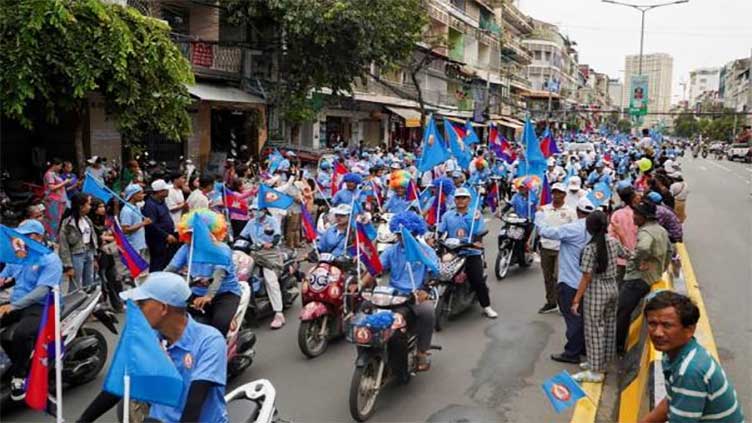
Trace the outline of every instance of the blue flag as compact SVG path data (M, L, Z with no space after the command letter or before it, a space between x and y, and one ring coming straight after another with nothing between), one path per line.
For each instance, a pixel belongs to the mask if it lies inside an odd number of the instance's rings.
M588 193L587 197L595 207L599 207L603 205L608 203L612 195L612 192L610 188L606 183L602 182L598 182L593 186L592 190Z
M418 163L418 170L421 172L426 172L449 159L450 155L444 142L437 129L433 116L431 116L424 132L422 147L422 153Z
M563 410L574 405L580 399L586 397L585 393L579 385L565 370L560 373L555 375L546 381L541 385L544 392L558 414Z
M82 192L93 196L97 198L106 203L113 197L112 191L107 187L99 180L88 173L85 176L84 182L82 188Z
M204 263L222 265L228 265L231 259L231 255L224 250L221 242L213 239L210 233L208 226L198 214L195 213L191 221L192 232L192 246L193 252L192 261L198 263Z
M156 335L137 305L129 300L127 304L126 323L104 383L103 389L111 394L124 397L124 377L126 373L130 378L130 399L174 407L179 407L184 387L183 379L170 358L162 348Z
M462 139L463 135L456 130L455 127L448 119L444 118L444 127L447 138L453 156L457 159L457 163L464 169L468 169L472 158L472 154L469 148L466 147Z
M281 154L276 148L269 156L268 158L269 162L269 172L272 173L276 172L277 169L281 163L284 159L284 158Z
M525 159L529 162L542 161L545 163L545 158L541 150L539 141L535 133L535 130L529 118L527 118L525 124L523 135L523 143L525 147Z
M42 256L49 254L51 250L40 243L24 235L19 233L13 229L4 225L0 225L0 263L9 263L27 265L31 265L35 264L40 260Z
M267 208L271 208L288 209L293 203L293 197L273 189L264 184L260 186L258 197L258 205L260 209Z
M479 138L474 130L470 120L467 120L465 126L465 136L464 143L468 147L480 142Z
M439 272L438 263L432 260L426 253L421 245L406 228L402 227L401 232L407 262L422 263L428 267L432 272L437 273Z

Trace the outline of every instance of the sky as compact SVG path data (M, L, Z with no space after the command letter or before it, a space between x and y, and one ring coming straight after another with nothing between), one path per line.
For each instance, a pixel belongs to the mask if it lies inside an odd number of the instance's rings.
M688 82L690 70L701 67L720 67L733 60L752 55L752 0L690 0L689 3L667 6L646 12L644 54L655 53L668 53L674 58L672 104L682 100L682 81ZM635 9L601 2L600 0L516 0L517 5L526 15L558 25L562 33L568 36L578 44L579 62L590 66L597 71L622 80L626 54L639 54L640 32L640 13ZM670 2L666 0L619 0L628 3L644 5Z

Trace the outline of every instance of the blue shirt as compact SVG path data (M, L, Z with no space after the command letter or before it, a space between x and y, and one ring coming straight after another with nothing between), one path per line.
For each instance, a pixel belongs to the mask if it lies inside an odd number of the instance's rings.
M249 221L242 230L240 234L241 237L252 240L255 244L273 243L275 236L281 236L281 228L278 220L272 216L262 214Z
M406 294L422 287L428 270L426 265L422 263L407 263L404 249L401 242L390 246L380 254L380 260L385 271L390 271L390 278L389 285L404 294ZM439 259L434 250L420 241L418 241L425 255L428 257L438 266ZM413 279L409 278L411 269ZM410 265L410 270L406 267Z
M240 296L242 292L238 281L232 257L232 251L228 245L223 243L216 245L224 251L228 258L228 265L223 265L193 262L191 266L191 277L206 278L211 278L215 270L219 268L225 270L225 275L216 294L230 292ZM190 249L190 245L184 244L178 250L170 262L169 267L180 269L187 268ZM204 296L209 288L200 286L195 286L191 288L194 295L199 296Z
M438 232L442 233L446 233L449 238L457 238L463 241L467 241L469 237L471 226L472 226L473 236L485 230L485 223L479 211L477 209L474 226L469 210L463 214L455 210L450 210L444 213L441 218L441 222L439 223ZM477 249L468 249L463 251L463 255L480 255L481 251Z
M321 198L322 191L325 197L331 197L331 174L327 172L323 171L319 171L318 176L317 174L316 180L320 188L316 190L318 198Z
M407 210L412 202L407 200L405 196L400 196L393 194L386 202L384 205L384 210L389 213L398 213Z
M511 203L513 207L514 212L520 217L524 218L529 219L533 222L535 221L535 212L537 208L538 201L534 194L530 193L525 197L519 193L515 193L511 199Z
M593 170L588 177L586 183L591 186L599 182L607 183L607 185L611 185L611 179L610 175L606 174L607 173L600 174L595 170Z
M319 251L323 253L330 253L336 256L345 255L345 246L346 232L340 232L334 224L328 228L324 234L319 236L318 243Z
M332 200L332 206L336 206L340 204L345 204L349 205L352 203L353 197L357 191L351 191L345 188L337 191Z
M539 235L544 238L561 241L559 253L559 261L558 282L563 283L575 289L579 288L579 284L582 273L580 269L580 257L584 248L589 241L591 237L587 232L584 217L573 222L556 227L548 226L536 222L536 225L539 231ZM544 219L538 219L538 222L544 221Z
M61 260L55 252L43 255L35 265L9 264L0 272L0 277L9 278L15 278L15 283L10 298L10 303L14 305L38 286L46 286L51 288L59 285L62 278L63 268ZM36 303L44 305L46 298L43 297Z
M218 330L210 326L196 322L188 315L188 322L179 340L172 345L167 347L167 352L183 379L184 388L180 404L175 408L158 404L151 404L149 416L164 422L179 422L185 407L190 384L195 381L207 381L212 383L203 405L199 421L204 422L222 423L229 421L224 398L227 364L227 354L225 340Z
M143 218L137 209L137 206L128 204L124 205L120 212L120 224L123 226L132 226L142 222ZM136 251L142 250L147 248L145 237L145 229L142 227L136 231L125 235L127 240Z

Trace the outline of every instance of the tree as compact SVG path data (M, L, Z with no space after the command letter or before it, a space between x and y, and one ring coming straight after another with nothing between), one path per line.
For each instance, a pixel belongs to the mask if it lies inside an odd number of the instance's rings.
M0 113L30 129L34 126L34 113L41 110L48 121L55 123L63 113L72 111L76 117L76 155L80 166L83 162L83 119L86 108L86 97L94 91L104 96L106 110L115 116L119 130L125 136L138 137L146 133L159 133L176 141L190 132L190 120L186 108L191 103L185 84L194 82L190 65L169 37L169 27L160 21L143 16L132 9L95 0L4 0L0 12L0 93Z
M697 120L693 114L685 112L676 117L674 121L674 132L676 136L680 137L689 138L693 138L697 133L699 129L699 125Z
M632 129L632 122L628 119L619 119L617 123L617 127L618 131L622 133L629 134Z
M242 0L221 0L220 4L229 14L231 21L248 24L256 37L257 47L273 53L278 59L278 80L273 92L273 102L281 107L286 119L294 124L314 119L315 113L310 96L312 91L324 88L330 89L334 95L348 94L354 81L366 77L371 66L387 68L403 61L411 55L427 21L421 0L269 0L262 2ZM262 31L261 26L275 28L275 31Z

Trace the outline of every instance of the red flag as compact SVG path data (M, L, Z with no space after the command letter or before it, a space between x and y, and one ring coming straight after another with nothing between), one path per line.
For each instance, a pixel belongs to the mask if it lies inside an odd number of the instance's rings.
M50 292L47 297L45 303L33 354L31 362L30 372L26 384L27 389L25 399L30 408L41 411L46 410L49 390L48 384L49 378L50 360L54 361L55 357L54 349L55 343L55 312L54 293Z
M360 223L356 223L357 248L356 252L356 242L349 249L350 254L354 256L358 253L360 254L360 259L372 276L375 276L379 274L384 270L377 250L366 233L365 226Z
M441 216L446 210L446 194L442 192L437 198L435 198L430 208L427 213L426 221L429 225L433 225L437 224Z
M545 174L544 174L541 191L540 202L540 206L546 205L552 202L552 194L550 185Z
M336 162L334 165L334 170L331 181L331 193L332 197L335 195L339 188L341 181L344 176L348 171L346 167L340 162Z
M311 242L315 240L317 236L314 223L312 217L305 206L301 206L301 220L303 229L303 233L306 239Z
M144 271L148 269L149 265L130 244L121 229L119 224L109 221L108 225L112 231L113 236L115 240L118 251L120 252L121 260L128 269L132 278L136 278Z
M232 213L244 214L247 215L248 213L248 204L246 200L241 198L238 193L228 189L225 189L225 204L228 210Z
M418 198L419 196L419 191L417 185L414 180L411 179L408 185L407 189L406 198L408 201L412 201Z

